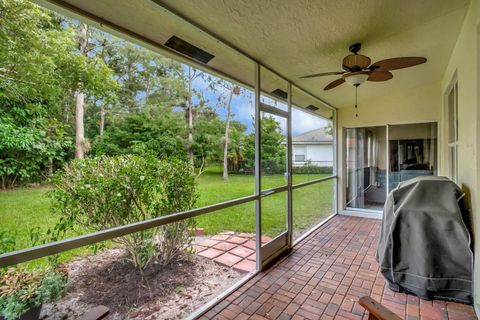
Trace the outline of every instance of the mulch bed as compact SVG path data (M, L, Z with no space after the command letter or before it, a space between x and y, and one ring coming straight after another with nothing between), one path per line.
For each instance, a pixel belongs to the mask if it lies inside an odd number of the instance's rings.
M155 265L147 269L141 274L125 257L124 251L120 249L108 249L96 255L77 259L68 264L69 274L69 288L64 298L56 303L44 305L41 319L75 319L97 305L104 305L110 308L111 314L107 319L176 319L184 317L207 302L240 279L243 275L229 268L221 266L208 259L196 256L181 261L177 261L166 267Z

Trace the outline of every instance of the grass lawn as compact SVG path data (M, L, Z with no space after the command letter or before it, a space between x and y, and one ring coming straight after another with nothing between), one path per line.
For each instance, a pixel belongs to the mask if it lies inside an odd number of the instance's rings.
M293 194L293 204L294 230L304 229L309 227L322 218L332 214L333 190L333 180L323 182L295 190ZM245 175L230 175L228 181L223 181L220 168L212 168L203 174L199 182L199 188L200 198L198 202L199 206L211 204L253 194L255 187L255 180L253 176ZM241 232L255 232L255 203L252 202L208 214L197 218L198 226L204 228L206 232L211 234L220 232L224 230L231 230ZM262 205L262 233L273 237L285 229L286 223L286 192L263 198ZM281 175L262 176L262 189L268 189L286 184L285 176ZM308 175L294 175L294 183L298 183L328 176L328 174L312 174Z
M56 223L56 218L50 210L50 202L47 196L48 187L40 187L36 188L20 188L15 190L0 192L0 230L8 230L16 235L17 249L24 248L32 245L29 229L38 227L43 232ZM307 228L332 213L333 189L333 180L295 190L293 195L294 217L294 228L298 230ZM223 180L220 168L209 168L199 179L199 199L197 203L198 207L254 194L255 180L253 176L245 175L230 175L228 182ZM204 228L206 233L212 234L227 230L232 230L242 232L255 232L255 203L252 202L205 215L197 218L198 227ZM263 233L273 237L286 228L286 193L281 193L264 198L262 202L262 227ZM285 178L282 174L262 177L262 189L267 189L285 184ZM320 178L328 175L298 175L294 176L294 183Z

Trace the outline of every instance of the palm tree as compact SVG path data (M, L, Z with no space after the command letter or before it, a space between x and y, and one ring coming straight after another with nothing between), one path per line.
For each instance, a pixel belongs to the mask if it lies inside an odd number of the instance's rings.
M230 134L229 148L228 155L228 161L230 165L232 171L239 171L241 165L243 164L245 156L244 139L244 135L243 130L241 130L235 126L232 127Z

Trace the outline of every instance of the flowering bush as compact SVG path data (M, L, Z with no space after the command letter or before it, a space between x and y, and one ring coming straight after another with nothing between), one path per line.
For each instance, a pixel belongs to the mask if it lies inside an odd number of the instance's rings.
M158 159L154 157L127 156L105 157L94 159L74 160L64 168L63 172L55 177L53 190L50 194L53 200L53 208L62 216L55 228L57 234L71 229L93 231L102 230L146 220L193 208L197 198L196 183L192 169L186 162L175 159ZM124 246L135 266L141 270L153 263L167 264L187 248L191 240L190 230L193 226L194 220L185 220L179 222L135 233L111 240Z

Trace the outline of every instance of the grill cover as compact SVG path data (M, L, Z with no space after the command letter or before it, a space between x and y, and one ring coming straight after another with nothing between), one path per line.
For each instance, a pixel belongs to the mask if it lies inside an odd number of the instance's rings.
M411 293L425 299L435 299L452 300L472 304L472 286L473 252L471 245L470 226L470 221L462 201L464 195L457 185L445 177L429 177L414 178L399 184L388 196L384 209L381 234L377 251L377 260L381 266L381 271L389 286L394 291Z

